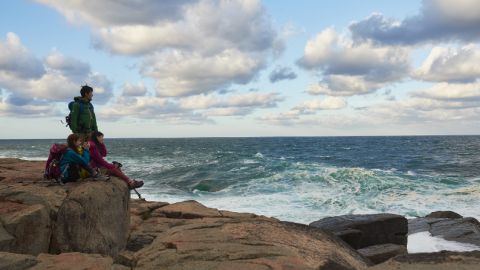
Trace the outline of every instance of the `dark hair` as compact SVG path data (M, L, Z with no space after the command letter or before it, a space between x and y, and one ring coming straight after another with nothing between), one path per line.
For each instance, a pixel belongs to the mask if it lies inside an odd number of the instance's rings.
M76 141L80 139L80 136L77 134L72 134L68 136L67 141L67 147L72 149L72 150L78 154L79 154L78 149L75 144L75 140Z
M91 92L93 92L93 88L89 86L86 84L84 87L83 85L80 91L81 96L84 97L86 93L87 94Z
M92 140L98 149L99 149L101 156L103 156L102 149L100 146L100 142L99 142L97 137L101 136L105 136L104 135L102 132L98 131L93 131L92 134Z

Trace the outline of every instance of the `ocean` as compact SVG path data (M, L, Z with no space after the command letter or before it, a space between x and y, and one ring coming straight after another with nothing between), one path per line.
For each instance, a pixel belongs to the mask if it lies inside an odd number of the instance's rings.
M137 190L148 200L173 203L188 200L195 200L209 207L239 212L248 212L277 218L281 220L306 224L326 217L350 214L393 213L411 218L424 216L434 211L447 210L456 212L466 217L480 218L478 207L480 200L480 136L383 136L379 137L269 137L247 138L171 138L105 139L108 154L107 161L117 161L123 164L123 170L127 176L145 182L145 186ZM47 139L43 140L0 140L0 158L19 158L29 160L47 160L49 150L53 143L64 143L66 139ZM480 249L476 246L459 246L458 250ZM424 234L415 247L426 242ZM452 248L454 243L446 243Z

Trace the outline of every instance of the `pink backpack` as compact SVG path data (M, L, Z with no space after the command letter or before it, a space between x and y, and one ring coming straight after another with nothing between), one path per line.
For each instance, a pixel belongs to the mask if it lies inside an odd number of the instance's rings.
M65 171L68 167L67 165L65 169L62 173L60 166L60 162L67 148L65 145L55 143L50 150L50 153L46 163L46 165L42 180L42 184L46 180L50 180L50 183L53 183L53 180L62 185L63 185L62 179L64 176Z

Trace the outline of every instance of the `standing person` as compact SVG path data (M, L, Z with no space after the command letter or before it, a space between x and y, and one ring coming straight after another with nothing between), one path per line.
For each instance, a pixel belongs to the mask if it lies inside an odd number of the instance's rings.
M110 178L104 175L99 172L95 171L89 163L90 155L89 149L91 144L87 143L83 145L83 154L79 154L78 150L81 144L80 137L78 134L70 134L67 139L67 149L64 154L60 162L60 170L64 172L64 176L61 181L65 183L77 181L80 177L79 172L81 168L87 170L93 177L94 181L105 181Z
M100 167L106 168L106 172L103 172L107 175L113 175L118 177L122 179L127 183L130 190L142 187L145 184L141 181L136 181L127 177L121 170L119 163L114 163L116 164L106 162L103 158L107 156L107 152L104 142L103 144L104 134L98 131L94 131L92 134L92 141L89 141L90 147L90 162L91 166L95 168Z
M81 87L80 94L82 95L74 98L74 102L71 108L71 128L73 133L80 135L81 144L92 139L91 135L93 131L98 131L96 119L93 106L91 103L93 96L93 88L87 85Z

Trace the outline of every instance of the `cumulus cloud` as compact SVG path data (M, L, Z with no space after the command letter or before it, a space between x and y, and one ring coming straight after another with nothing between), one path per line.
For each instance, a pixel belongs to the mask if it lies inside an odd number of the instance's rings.
M274 83L283 80L292 80L296 78L297 78L297 74L293 71L291 67L287 66L284 67L278 66L269 74L269 79L271 83Z
M168 124L195 124L214 123L213 120L209 119L205 116L203 116L199 113L194 113L190 111L183 110L174 103L165 98L149 97L135 97L117 96L117 102L112 104L109 108L104 108L99 112L99 116L108 121L116 121L126 116L130 116L141 119L154 119L158 122Z
M36 79L41 78L46 72L42 63L41 60L37 59L34 53L29 50L21 44L20 39L16 34L9 32L5 41L0 41L0 79L5 80L13 80L17 79L21 80Z
M226 98L220 98L216 97L212 94L207 95L203 94L181 98L176 103L167 98L151 97L131 97L120 95L115 103L108 108L102 109L100 115L105 119L115 121L130 115L137 118L146 119L162 119L162 123L179 124L191 124L214 123L208 116L217 116L246 115L250 114L257 109L277 107L277 102L283 101L284 97L279 96L274 90L268 93L252 93L233 95Z
M58 116L62 115L59 110L50 103L45 102L41 100L36 99L30 100L21 100L21 97L15 96L11 96L8 98L4 97L0 99L0 117L30 118L38 118L45 117Z
M166 52L150 57L148 61L155 64L143 69L142 74L156 79L155 88L157 96L184 96L210 92L211 91L229 86L234 83L239 84L246 84L252 80L260 69L264 68L265 63L257 59L251 57L237 50L227 50L219 54L204 58L200 55L175 50L171 52Z
M78 59L71 57L66 57L60 53L54 53L43 59L49 68L57 70L62 72L65 76L70 77L77 77L81 79L88 75L91 72L90 65Z
M434 47L429 55L421 67L414 70L411 74L412 78L426 81L441 82L452 82L471 81L480 77L480 51L477 44L471 44L460 48L452 48Z
M302 102L298 105L289 110L276 114L269 113L261 115L260 117L256 118L256 120L264 122L275 125L296 125L317 124L322 122L326 119L300 118L300 116L305 115L311 115L316 114L316 110L338 110L346 107L347 103L344 99L337 97L330 97L323 100L314 99L313 101L308 101Z
M138 82L138 85L136 86L127 82L124 84L124 88L123 95L128 96L144 96L147 92L147 90L143 82Z
M325 75L363 76L365 80L378 83L397 81L407 75L410 70L413 59L409 50L403 47L383 46L375 46L370 43L354 44L352 40L343 37L331 29L326 29L307 43L303 56L297 60L297 64L301 67L308 70L319 70Z
M56 0L31 0L54 8L60 13L64 15L68 22L75 24L84 23L90 23L96 26L112 26L117 25L140 24L153 25L157 23L163 23L171 21L177 21L183 19L187 8L191 4L198 2L197 0L164 0L160 1L152 0L120 1L111 0L95 1L90 1L72 0L68 1Z
M463 84L442 82L436 85L429 89L423 90L414 90L409 92L410 96L416 97L432 99L441 100L480 100L480 78L475 81L476 82Z
M277 56L284 50L285 42L273 27L271 18L259 0L212 0L186 1L156 1L144 0L136 1L133 9L130 3L106 0L101 3L89 3L84 5L79 1L38 0L38 2L54 7L71 22L87 22L93 25L92 32L92 43L95 48L119 55L139 55L144 57L141 70L142 74L156 80L155 87L157 96L185 96L206 93L227 88L233 84L245 84L255 79L260 71L266 67L269 60Z
M308 101L302 102L298 105L294 107L293 106L293 110L310 110L308 109L315 110L336 110L344 108L347 106L347 102L342 98L338 97L329 97L323 100L315 99L312 101Z
M362 115L370 119L385 123L406 125L427 124L446 122L455 122L467 120L473 120L478 121L478 117L480 116L480 103L473 101L459 102L461 101L445 101L420 98L411 98L387 104L376 104L368 107L360 112Z
M313 95L319 95L342 96L347 96L367 94L374 92L378 89L385 86L387 84L380 83L376 83L369 81L364 80L364 76L353 76L335 75L331 75L333 76L328 76L321 81L314 83L310 83L304 92Z
M94 99L97 104L104 104L113 96L111 82L98 72L92 72L89 64L72 57L67 57L55 51L40 61L33 53L22 45L18 36L13 33L8 33L6 41L0 43L0 87L3 88L2 115L8 115L16 117L41 117L57 115L58 111L52 102L58 102L72 100L74 96L78 96L81 85L87 83L94 88Z
M379 44L402 45L413 45L425 43L450 42L455 41L472 42L480 40L480 29L478 26L480 22L480 2L475 0L460 0L456 1L444 0L423 0L423 4L418 15L408 17L401 22L396 21L392 18L385 18L383 15L375 13L369 17L359 22L352 22L349 27L354 41L362 43L369 40Z

